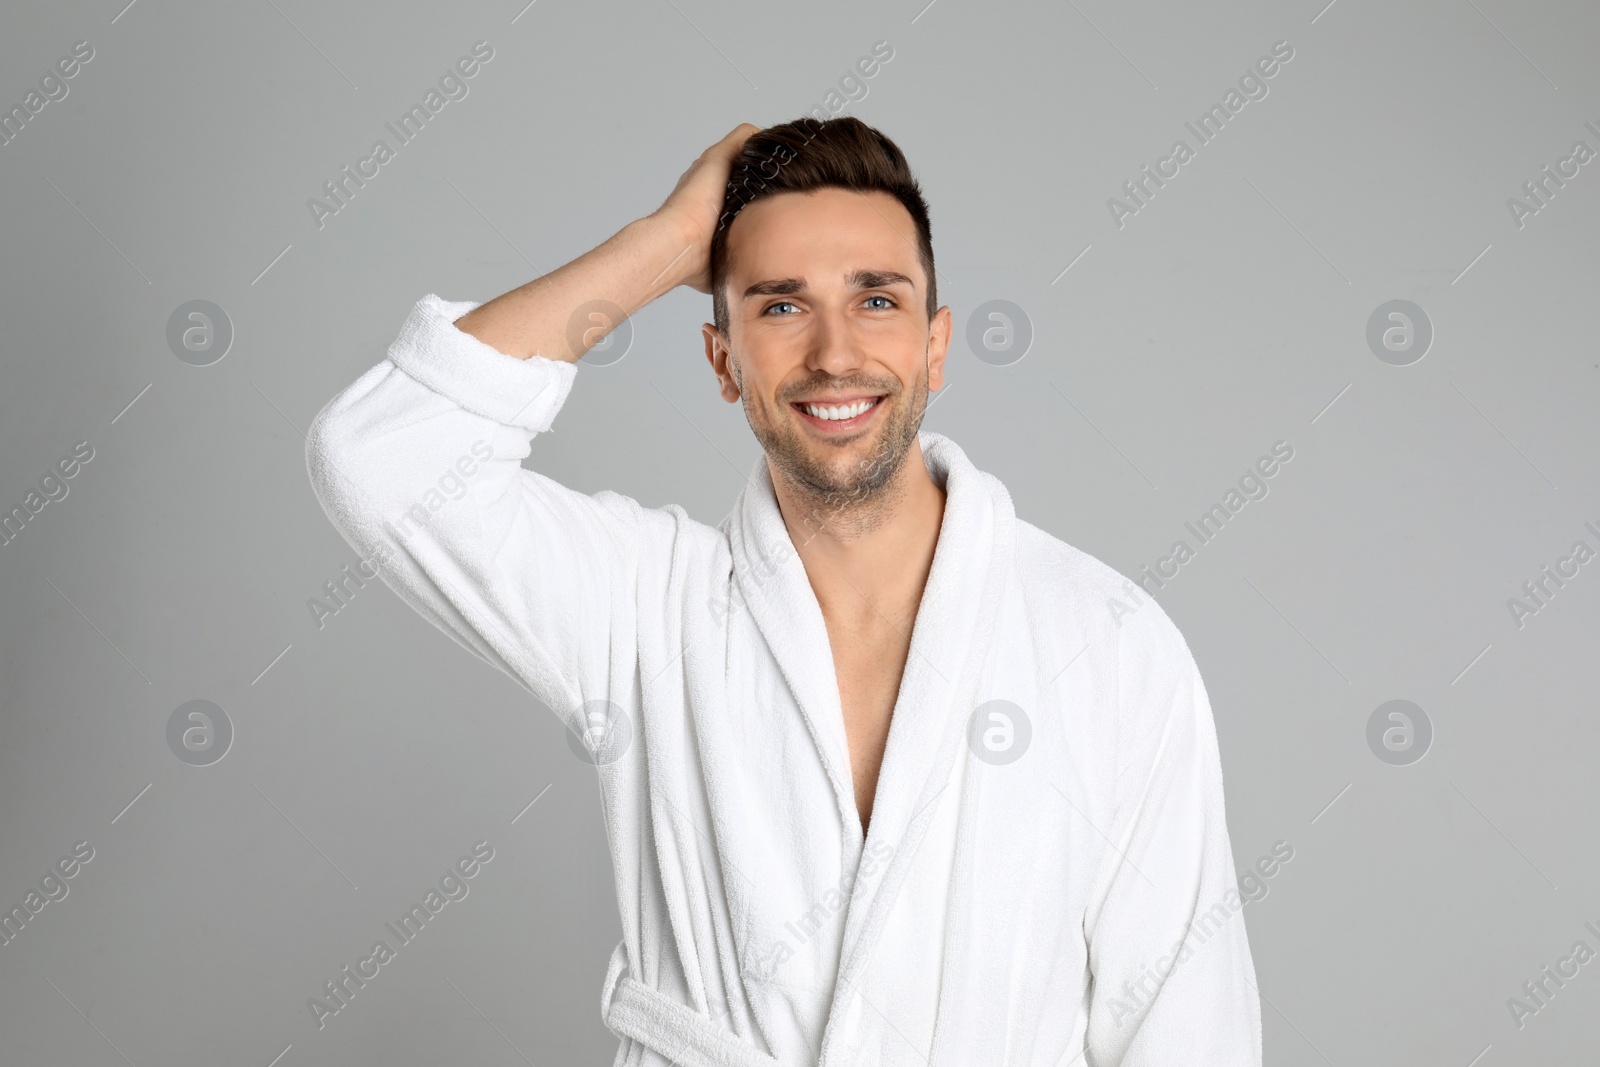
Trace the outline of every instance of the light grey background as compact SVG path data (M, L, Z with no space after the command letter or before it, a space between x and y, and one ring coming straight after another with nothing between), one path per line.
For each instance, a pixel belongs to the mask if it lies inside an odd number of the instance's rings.
M1519 229L1506 201L1580 139L1600 150L1600 9L1581 2L1007 3L713 5L702 0L364 5L112 2L9 6L0 18L0 105L9 110L80 39L96 54L0 155L5 387L0 398L0 508L11 509L81 440L95 456L0 554L0 904L9 910L81 839L96 855L0 954L0 1060L7 1064L609 1064L616 1045L597 1013L606 956L620 935L592 771L567 749L558 720L373 583L319 629L306 602L355 559L311 496L301 434L323 403L377 361L423 293L485 300L572 259L659 203L694 156L741 120L766 125L805 114L881 39L895 52L848 110L897 139L931 202L941 295L958 320L946 387L926 419L1008 486L1021 516L1131 575L1154 562L1279 439L1295 457L1158 595L1194 650L1215 708L1236 864L1242 870L1285 840L1295 854L1244 912L1259 973L1269 1065L1527 1065L1592 1060L1600 1013L1594 961L1519 1029L1506 1002L1600 923L1595 833L1600 562L1591 562L1519 629L1506 602L1600 522L1600 348L1594 336L1600 161L1589 164ZM718 399L697 333L710 299L682 289L636 315L633 349L615 366L587 367L532 463L575 489L609 488L719 522L760 453L739 409ZM319 1031L306 1003L479 839L496 855L419 938ZM1222 133L1119 230L1106 203L1281 39L1296 53ZM495 58L320 230L306 204L481 38ZM168 716L193 698L219 703L237 733L220 763L190 767L167 747ZM1365 741L1373 709L1403 697L1432 719L1433 750L1409 767L1382 763ZM1010 367L980 361L962 340L974 308L1009 299L1032 321L1033 348ZM1436 336L1421 362L1393 367L1367 347L1368 315L1393 298L1424 308ZM215 301L236 330L225 358L196 368L168 349L167 318L193 298Z

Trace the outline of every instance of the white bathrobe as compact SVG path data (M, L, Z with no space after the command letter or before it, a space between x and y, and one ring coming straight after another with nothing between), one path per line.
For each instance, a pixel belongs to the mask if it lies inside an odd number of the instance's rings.
M1252 1067L1261 1061L1258 997L1227 832L1219 753L1206 690L1183 637L1159 606L1106 565L1017 518L1006 489L939 433L920 434L927 465L948 496L865 836L857 814L841 707L825 622L761 461L726 521L710 528L675 506L651 509L615 492L579 493L521 466L534 435L550 428L579 370L575 363L504 355L452 325L476 304L425 296L413 309L388 353L316 416L306 456L316 494L333 523L401 598L475 654L510 675L568 724L575 747L597 766L623 933L601 992L602 1017L621 1042L614 1065L715 1065Z

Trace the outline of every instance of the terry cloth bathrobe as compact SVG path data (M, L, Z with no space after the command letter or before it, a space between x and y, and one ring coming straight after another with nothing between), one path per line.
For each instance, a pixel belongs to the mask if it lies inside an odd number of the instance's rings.
M762 461L726 519L713 529L675 505L652 509L616 492L580 493L521 466L535 435L550 428L579 371L576 363L504 355L452 324L477 304L426 296L416 304L385 357L323 408L309 433L308 472L329 519L403 600L561 716L598 772L622 929L601 992L602 1019L621 1041L614 1065L769 1066L1248 1067L1261 1063L1259 1001L1227 834L1219 753L1206 690L1183 637L1161 608L1106 565L1017 518L1008 491L941 434L920 434L927 466L948 495L934 559L918 611L866 835L860 828L828 632Z

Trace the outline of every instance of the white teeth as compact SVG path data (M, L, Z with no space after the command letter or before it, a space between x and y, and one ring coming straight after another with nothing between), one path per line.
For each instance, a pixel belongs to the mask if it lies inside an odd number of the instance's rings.
M834 406L807 404L802 405L803 410L814 417L826 420L834 421L852 418L866 411L877 402L873 400L862 400L848 405Z

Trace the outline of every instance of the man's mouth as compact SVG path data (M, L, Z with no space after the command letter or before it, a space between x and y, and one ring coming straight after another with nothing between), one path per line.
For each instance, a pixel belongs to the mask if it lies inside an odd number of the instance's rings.
M797 402L790 404L808 423L826 432L840 432L854 429L867 424L886 397L879 395L827 401Z

